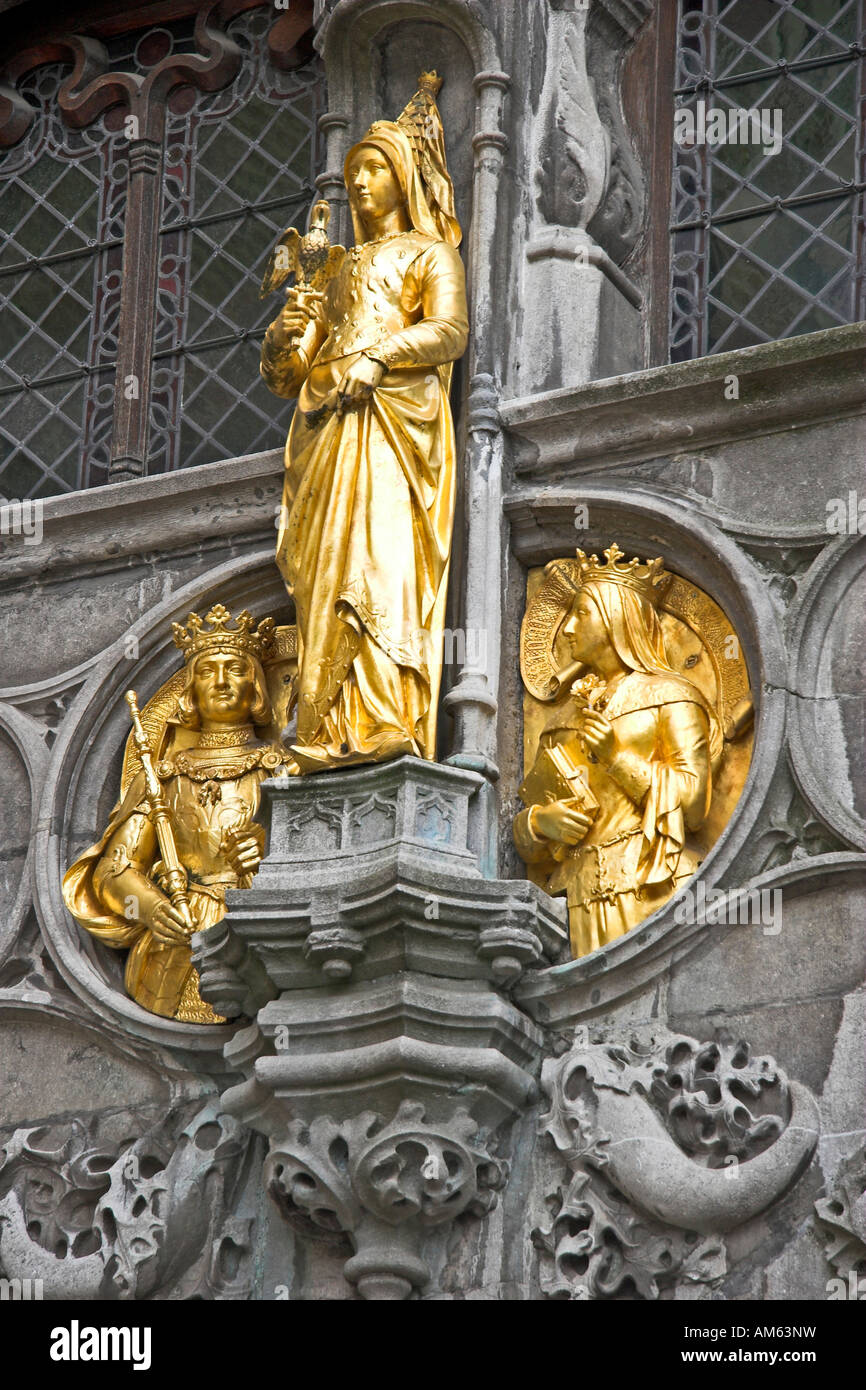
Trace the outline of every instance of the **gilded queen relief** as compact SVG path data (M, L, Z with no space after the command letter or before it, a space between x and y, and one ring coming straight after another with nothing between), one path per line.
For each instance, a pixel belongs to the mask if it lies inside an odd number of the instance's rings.
M578 550L575 559L557 560L531 575L521 642L521 666L525 689L525 779L520 790L526 808L514 820L515 843L534 881L551 893L567 896L572 954L581 957L622 936L666 903L693 874L729 819L745 780L750 760L752 708L747 671L736 635L722 610L700 589L664 569L662 560L627 559L614 543L601 561Z

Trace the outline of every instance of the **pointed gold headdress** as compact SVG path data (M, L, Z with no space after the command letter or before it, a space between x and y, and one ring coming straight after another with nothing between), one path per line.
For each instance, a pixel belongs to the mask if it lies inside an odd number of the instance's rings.
M456 215L453 185L447 167L443 127L436 101L443 80L434 71L421 73L416 91L396 121L377 120L346 156L346 165L360 145L374 143L386 154L406 186L408 211L415 229L435 235L455 247L460 244L462 233Z

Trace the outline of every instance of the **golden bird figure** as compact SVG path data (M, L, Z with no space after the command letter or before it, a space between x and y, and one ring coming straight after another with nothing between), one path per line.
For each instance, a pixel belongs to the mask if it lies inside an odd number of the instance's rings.
M339 271L347 250L339 245L331 246L326 230L330 219L330 207L326 200L318 200L311 210L309 230L302 236L295 227L289 227L276 244L267 265L263 278L260 293L260 299L282 286L289 277L294 274L296 289L322 292Z

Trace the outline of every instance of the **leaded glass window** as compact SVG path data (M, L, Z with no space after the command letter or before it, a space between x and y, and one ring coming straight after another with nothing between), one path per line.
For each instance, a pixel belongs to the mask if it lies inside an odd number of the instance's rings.
M678 361L841 325L866 317L864 294L864 190L866 183L864 128L864 0L679 0L672 218L671 361Z
M0 495L9 498L41 497L81 486L83 458L107 465L114 381L128 142L98 123L82 131L71 131L60 118L56 95L68 68L50 64L25 77L18 91L39 112L22 142L0 155L4 239L0 254Z
M187 91L168 121L159 306L156 336L148 472L158 472L277 447L284 441L286 423L258 372L261 336L280 305L278 300L260 301L257 290L273 243L290 222L304 228L321 154L316 122L324 109L324 86L318 59L290 72L280 72L268 62L267 35L274 14L261 8L239 17L226 31L244 50L245 59L237 79L223 91L204 95Z
M259 3L233 20L226 29L243 54L231 85L207 94L182 86L170 95L165 124L163 192L158 243L157 311L149 410L148 472L160 472L279 446L287 427L258 374L258 341L279 305L257 298L261 272L274 240L289 222L302 224L312 197L321 150L316 121L325 107L323 69L313 53L286 72L273 64L267 38L280 12ZM58 93L71 67L55 63L37 67L18 82L18 92L37 112L23 139L0 154L0 182L6 235L0 254L0 359L0 498L40 497L107 482L112 441L130 141L124 106L112 106L83 130L70 130L58 108ZM168 56L194 52L195 4L186 18L105 40L109 68L142 76Z

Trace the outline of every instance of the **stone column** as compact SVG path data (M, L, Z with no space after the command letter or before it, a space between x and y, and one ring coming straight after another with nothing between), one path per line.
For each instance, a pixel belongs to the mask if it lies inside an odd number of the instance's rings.
M503 108L511 79L499 70L478 72L474 82L478 99L477 130L472 142L475 157L474 210L467 253L471 309L470 374L466 476L466 563L462 613L468 641L470 634L475 661L464 665L456 683L443 702L455 718L454 751L448 761L454 765L473 769L494 780L499 776L496 761L496 725L501 617L503 534L501 515L502 483L502 433L498 413L498 375L493 345L495 316L494 293L496 231L501 172L508 139L502 128Z

